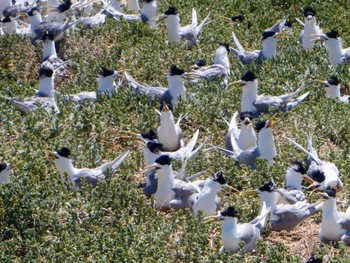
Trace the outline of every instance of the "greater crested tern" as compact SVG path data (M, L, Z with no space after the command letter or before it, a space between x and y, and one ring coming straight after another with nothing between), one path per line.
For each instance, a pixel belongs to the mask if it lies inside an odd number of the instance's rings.
M339 212L336 205L336 189L331 188L326 190L322 194L324 199L323 203L322 216L322 220L319 237L321 242L329 244L332 241L343 241L346 245L350 245L350 209L348 208L345 213Z
M189 199L191 195L200 191L198 187L193 184L179 179L175 179L169 155L162 155L156 159L154 164L145 167L145 173L151 173L155 171L157 172L158 181L158 185L157 190L155 194L155 207L160 210L167 210L171 208L176 209L174 210L189 208Z
M55 80L54 72L54 68L49 64L42 64L39 71L39 87L37 92L35 96L26 98L24 100L20 100L16 98L10 98L1 96L10 102L14 106L16 110L22 111L22 114L26 114L30 112L34 112L41 108L45 109L49 114L55 113L59 114L60 112L55 99L54 78Z
M11 168L11 164L9 163L2 163L4 162L0 163L0 184L6 183L10 183L11 182L10 175L11 170L10 170Z
M305 7L304 12L305 23L304 23L297 18L296 19L304 28L299 37L299 42L302 43L302 46L304 50L312 50L315 44L314 40L315 36L313 35L318 35L323 33L319 26L319 25L316 24L316 13L314 9L310 8L306 8Z
M324 89L326 93L326 96L332 98L336 99L345 104L349 104L350 100L350 96L348 95L341 96L341 90L340 81L337 76L333 76L330 76L328 80L315 80L315 81L324 85L325 86Z
M163 87L153 87L146 85L142 85L135 81L133 77L125 71L125 78L129 83L131 87L135 90L138 95L144 94L149 98L157 98L160 102L164 102L171 105L175 108L179 102L180 97L184 102L186 99L186 89L184 85L184 77L185 71L179 68L175 65L172 65L168 74L167 75L168 85L168 89Z
M257 145L257 139L252 122L252 118L253 118L252 114L248 113L243 113L240 115L241 123L241 129L238 129L237 122L236 124L236 119L238 115L238 112L235 112L235 113L231 119L230 123L228 123L229 125L228 131L225 137L225 145L226 149L231 151L233 150L232 141L230 140L236 140L238 147L243 150L258 146Z
M207 66L202 66L204 61L199 62L195 68L195 70L191 72L185 73L184 78L192 84L197 84L200 80L204 80L215 81L223 78L224 84L227 88L230 75L230 62L228 56L229 51L230 53L229 44L220 43L215 53L214 64Z
M221 207L222 202L218 195L219 192L224 189L232 189L237 190L227 185L225 178L223 177L223 173L224 172L220 171L212 175L212 178L206 180L203 187L200 192L192 195L189 201L190 205L190 209L196 218L200 210L205 216L209 216L217 214L217 213Z
M315 34L314 36L319 37L313 40L316 41L324 41L325 44L327 48L327 50L329 57L329 61L331 65L336 65L340 63L346 63L350 62L350 48L342 48L342 40L339 36L339 35L338 31L334 30L331 31L325 34Z
M71 153L70 149L66 147L62 147L62 148L55 152L48 151L48 158L54 161L56 167L60 174L62 181L66 184L65 175L67 173L75 189L79 189L81 186L81 179L85 178L88 183L95 187L96 187L99 181L106 178L106 176L112 175L116 170L124 161L130 153L130 149L119 156L114 160L92 169L86 168L74 168L71 158Z
M198 36L202 30L205 25L209 23L208 21L210 14L210 12L202 22L198 25L197 17L197 13L195 9L192 9L192 23L183 27L180 26L180 19L178 11L175 7L169 6L168 11L167 9L159 19L166 19L167 23L167 29L168 43L177 42L181 42L184 37L186 40L187 48L190 49L197 43Z
M256 147L249 148L244 150L240 149L235 140L231 140L233 149L232 151L218 147L214 147L214 149L217 149L223 152L229 157L241 163L251 167L252 169L256 169L256 159L259 158L267 159L269 167L273 165L273 159L277 154L275 146L275 142L274 137L272 131L272 127L277 123L273 121L275 115L272 115L269 120L260 122L256 124L256 129L258 132L258 141Z
M261 221L265 219L270 211L268 210L266 214L261 214L256 218L250 222L242 224L238 224L238 213L233 206L229 206L228 208L216 216L210 216L206 218L213 218L222 221L222 231L221 236L223 245L220 250L219 253L223 254L226 250L232 253L237 253L240 248L240 243L243 242L244 243L243 252L253 252L257 246L257 243L260 237Z
M95 101L97 100L98 95L106 95L110 97L110 98L117 94L118 92L119 87L122 85L122 81L118 81L118 86L115 82L116 77L120 74L118 71L111 70L104 67L102 67L97 77L98 85L97 91L87 92L81 92L77 94L73 94L67 95L64 96L66 100L72 100L76 102L77 103L83 103L90 100Z
M300 103L308 96L310 92L307 92L296 98L294 98L297 94L304 90L305 87L303 83L296 91L282 95L278 96L265 95L265 94L258 95L258 81L256 76L253 72L249 71L243 75L239 81L232 82L234 84L238 84L242 87L242 91L241 112L248 112L252 113L254 117L258 117L260 114L269 112L272 110L276 111L281 110L284 112L289 110L295 107Z
M302 151L308 155L308 162L309 166L307 174L310 178L314 180L314 183L310 187L310 189L323 190L329 187L342 189L344 187L339 177L339 171L337 167L334 163L329 162L320 160L317 153L314 149L312 145L312 137L310 134L307 138L308 149L307 150L297 143L291 139L283 136L285 138L295 146Z
M281 33L270 31L266 31L262 33L262 50L246 51L240 43L236 36L234 32L232 32L232 37L235 44L236 48L229 47L231 51L235 54L242 64L247 65L257 60L266 60L274 58L276 55L277 41L285 36Z

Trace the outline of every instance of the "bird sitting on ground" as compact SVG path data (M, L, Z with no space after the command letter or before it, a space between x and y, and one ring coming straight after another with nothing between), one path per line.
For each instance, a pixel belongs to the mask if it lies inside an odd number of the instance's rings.
M112 161L104 164L98 167L92 169L88 168L74 168L71 158L71 153L70 149L66 147L62 147L62 148L55 152L48 151L48 158L54 161L55 165L59 172L63 183L66 183L65 174L67 173L75 189L81 189L81 179L85 178L88 183L95 187L96 187L99 181L106 178L106 176L112 175L116 170L124 161L130 153L130 150L125 152Z
M340 89L341 91L340 80L335 76L329 76L331 77L327 80L315 80L315 81L324 85L325 85L324 89L326 92L326 96L332 98L336 99L345 104L349 104L350 102L350 96L348 95L341 96L341 94Z

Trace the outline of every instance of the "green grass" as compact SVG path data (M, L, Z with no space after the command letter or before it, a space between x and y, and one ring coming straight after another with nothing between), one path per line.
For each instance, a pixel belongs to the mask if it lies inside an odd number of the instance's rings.
M254 254L219 255L221 229L219 224L208 224L197 220L186 211L160 213L153 208L153 200L144 198L142 191L137 185L143 165L142 154L133 143L115 141L121 130L145 131L158 126L157 102L148 102L146 98L139 98L124 84L115 98L99 100L95 107L89 106L78 110L73 103L58 100L61 115L50 117L43 111L23 117L4 101L0 99L0 135L2 139L0 161L15 163L22 161L12 172L12 184L0 185L0 262L141 262L299 262L313 254L334 262L346 262L350 256L350 249L342 245L338 248L310 241L308 250L290 251L287 243L263 243L271 233L268 229ZM102 65L119 71L125 69L141 83L167 85L165 73L173 63L188 71L196 58L204 58L211 64L218 42L230 42L233 29L244 47L260 49L261 32L283 17L302 19L302 8L309 5L316 7L318 20L326 33L333 28L339 30L346 46L350 43L350 32L347 3L316 1L232 1L180 0L168 2L178 7L183 24L189 23L191 7L196 8L200 21L206 16L206 6L211 8L213 22L203 29L199 44L191 50L185 50L185 43L166 46L166 25L161 24L154 30L140 23L117 22L109 20L105 26L94 30L79 29L63 42L59 57L72 60L68 77L55 86L61 94L96 90L96 75ZM278 44L278 57L259 66L242 67L231 54L231 81L237 80L250 68L259 76L259 93L278 94L295 90L302 81L311 92L308 100L292 111L278 116L281 120L274 130L278 155L275 159L276 164L270 170L262 160L255 172L246 167L239 168L219 151L200 156L195 162L191 162L188 169L190 174L205 169L211 172L223 170L229 184L240 189L257 188L272 176L283 186L285 170L293 159L304 159L305 155L290 145L281 135L290 136L305 147L305 135L312 133L315 147L323 159L334 162L338 166L345 189L340 193L341 200L348 200L350 196L348 189L350 164L349 160L350 126L349 106L327 98L312 80L328 78L330 74L337 74L342 81L343 92L350 92L349 84L350 78L348 64L330 68L325 47L318 46L311 52L304 53L296 42L301 29L295 22L293 36ZM189 114L181 126L187 139L199 128L201 140L208 139L208 143L223 146L227 126L221 117L228 119L240 108L240 88L228 91L214 83L205 83L195 86L188 86L188 101L180 103L173 115ZM37 74L41 57L41 47L32 45L29 38L17 36L2 36L0 40L0 83L2 95L31 96L38 84ZM84 184L82 191L74 191L64 186L53 164L44 158L46 150L55 150L65 145L72 149L74 164L79 167L94 167L130 148L134 149L117 173L94 189ZM259 199L238 199L227 193L221 193L225 206L235 204L241 214L239 222L246 222L258 215ZM231 16L245 14L246 20L239 26L232 27L220 19L220 15ZM159 13L167 9L167 4L160 0ZM297 246L312 237L304 236L294 244ZM254 25L247 30L248 19Z

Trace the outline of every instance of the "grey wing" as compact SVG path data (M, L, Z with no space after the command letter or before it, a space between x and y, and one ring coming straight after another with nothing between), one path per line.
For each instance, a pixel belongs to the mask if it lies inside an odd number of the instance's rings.
M149 97L161 99L163 95L167 89L159 87L160 88L155 87L151 87L144 85L142 85L136 82L131 75L126 72L125 73L125 77L126 79L129 83L131 87L135 90L138 95L142 95L143 94Z
M18 110L26 114L27 113L31 111L33 112L37 110L39 109L37 108L41 108L45 109L50 115L53 111L54 112L60 113L59 112L58 108L54 99L47 97L34 96L34 97L27 98L23 101L11 100L11 104Z
M305 199L305 195L301 190L289 189L285 189L279 188L281 189L277 189L278 192L281 196L282 200L280 200L282 204L283 203L294 204L297 202L306 200Z
M65 99L70 100L70 99L75 101L77 103L83 103L90 100L95 101L97 100L96 92L80 92L82 93L67 95L69 96L65 96Z
M93 169L81 169L78 174L77 177L80 178L85 178L87 182L91 184L95 187L96 187L100 179L105 179L105 175L103 174L101 170Z
M253 148L247 149L241 152L241 154L237 157L237 161L251 167L253 169L255 169L255 166L256 158L260 157L260 152L257 146Z
M277 96L273 96L262 94L263 95L259 95L257 99L254 104L254 105L257 109L259 112L268 113L270 109L271 108L278 109L281 105L282 100L278 97Z
M253 225L249 224L240 224L239 226L238 224L238 229L237 234L238 238L246 244L245 247L244 251L246 252L250 252L254 250L256 248L258 240L260 237L260 232L258 228Z
M266 31L271 31L279 33L280 32L284 29L284 26L286 22L286 18L285 20L284 18L280 20L271 27L265 30Z
M128 150L120 155L115 159L114 160L109 162L102 165L95 169L102 171L104 173L109 169L110 169L109 173L112 174L124 161L128 156L130 152L130 150Z
M304 32L303 30L299 36L298 41L298 42L302 44L303 42Z
M347 214L341 214L341 216L338 220L337 222L345 229L350 230L350 213L345 213Z
M171 104L172 106L172 102L173 98L171 94L169 89L168 89L161 95L160 100L162 102L166 102L164 103Z
M245 65L248 65L252 63L260 58L260 55L261 51L246 51L241 55L237 57L241 60L240 61Z
M173 184L172 189L175 193L176 197L188 197L192 195L193 194L198 192L198 190L193 184L180 180L176 180L175 178L175 183Z

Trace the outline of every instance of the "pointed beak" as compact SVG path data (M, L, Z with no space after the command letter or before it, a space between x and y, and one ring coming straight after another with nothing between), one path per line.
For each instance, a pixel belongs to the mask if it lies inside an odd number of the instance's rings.
M316 79L314 81L321 84L328 86L328 82L324 80ZM323 88L321 85L320 88Z
M308 183L311 185L315 183L315 181L313 179L306 175L302 175L303 179Z
M170 111L166 103L164 102L163 106L164 104L162 112L169 112Z
M273 120L276 118L277 114L278 113L276 113L272 115L269 119L268 123L267 128L271 128L277 124L278 123L280 122L278 121Z
M314 41L317 41L328 40L328 37L326 35L322 34L311 34L312 37L316 37L310 40Z
M167 15L163 14L159 16L157 16L155 17L155 21L158 22L162 21L167 18Z
M161 168L157 166L159 165L157 163L153 163L153 164L146 166L143 172L145 174L149 174L154 172L159 169Z
M47 154L47 155L43 157L50 160L55 160L56 158L56 153L52 151L45 150L45 151Z
M220 220L224 220L224 218L220 215L217 215L213 216L208 216L203 219L208 221L206 221L207 224L215 222Z
M12 168L10 167L15 168L20 164L24 162L23 160L20 161L16 163L17 164L12 165L9 163L8 169Z
M224 185L224 189L228 189L233 191L234 192L238 193L241 192L237 189L233 187L226 184Z
M233 25L234 24L231 18L223 16L219 16L219 18L220 18L226 22L227 22Z
M259 194L255 191L257 190L248 190L240 192L240 195L243 196L256 196Z

